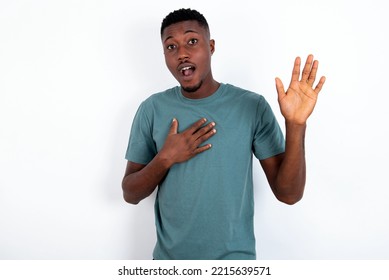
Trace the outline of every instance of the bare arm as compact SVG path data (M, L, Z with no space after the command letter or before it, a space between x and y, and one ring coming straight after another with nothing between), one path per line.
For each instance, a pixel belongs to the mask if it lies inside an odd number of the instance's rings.
M315 106L319 92L320 92L325 81L325 77L321 77L320 81L314 89L313 86L315 80L318 67L318 61L313 61L313 55L308 56L300 81L300 58L296 58L292 74L292 79L289 87L286 93L280 79L276 78L276 85L281 112L285 118L286 130L286 144L285 153L279 155L268 159L262 160L261 163L270 185L276 197L281 201L288 204L293 204L299 201L303 196L306 178L306 173L305 150L304 144L306 127L306 121L311 114Z
M277 199L287 204L293 204L299 201L302 197L304 192L306 173L305 152L304 145L305 125L300 125L286 124L286 148L285 153L260 161L263 169L266 175L273 192Z
M122 183L123 195L126 202L134 204L138 203L143 199L149 196L162 181L170 169L174 164L186 161L199 154L211 148L210 144L199 146L205 141L215 134L214 123L210 123L204 126L207 120L201 119L195 123L189 128L182 133L178 133L178 121L174 119L164 145L160 152L156 155L152 161L145 165L128 161L126 171Z
M157 156L148 164L144 165L128 161L127 164L125 175L122 182L123 196L125 201L132 204L137 204L143 199L149 196L155 189L162 180L167 173L169 169Z

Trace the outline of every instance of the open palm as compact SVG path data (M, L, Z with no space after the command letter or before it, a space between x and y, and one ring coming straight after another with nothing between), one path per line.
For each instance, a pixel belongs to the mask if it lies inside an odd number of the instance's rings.
M300 81L300 71L301 59L297 57L294 64L291 81L286 93L282 81L278 78L276 78L276 87L278 95L278 100L282 114L286 120L286 121L298 124L305 124L307 119L311 114L315 106L319 94L325 82L325 76L321 77L318 84L313 89L313 85L315 81L318 68L318 60L313 61L313 55L309 55L304 66Z

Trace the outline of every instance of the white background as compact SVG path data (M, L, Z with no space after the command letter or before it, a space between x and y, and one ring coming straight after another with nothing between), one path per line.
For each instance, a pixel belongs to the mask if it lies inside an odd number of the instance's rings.
M298 55L304 58L311 52L320 62L319 75L325 75L327 80L316 108L308 123L306 146L308 173L305 196L302 201L293 206L283 205L275 199L267 184L259 164L255 163L255 218L258 259L389 259L388 186L387 103L388 25L385 1L287 1L203 1L98 1L0 0L0 259L150 259L155 240L153 210L154 194L136 206L126 204L122 198L121 182L126 162L124 158L131 123L138 105L151 94L176 85L164 63L159 31L161 19L176 8L189 7L197 9L205 15L210 25L212 38L216 39L216 51L213 57L213 71L215 79L255 91L265 96L283 126L276 99L274 77L279 76L288 85L294 58Z

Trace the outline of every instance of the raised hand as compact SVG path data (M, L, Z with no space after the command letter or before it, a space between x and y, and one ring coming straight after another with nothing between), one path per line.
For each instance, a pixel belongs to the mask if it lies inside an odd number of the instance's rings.
M319 92L321 91L325 81L325 76L321 77L316 87L313 87L315 81L319 63L317 60L313 61L313 55L309 55L307 59L300 78L300 69L301 61L300 57L295 58L291 81L286 93L282 81L278 78L276 78L276 87L278 95L278 100L282 114L287 122L298 124L305 124L308 118L311 114L316 104Z
M181 133L178 133L178 120L173 119L168 135L166 139L163 147L160 152L160 155L170 162L170 165L186 161L190 159L196 155L207 150L211 148L211 144L201 145L201 144L208 139L213 136L216 132L214 128L215 124L214 122L204 125L206 123L206 119L201 119L195 123L190 127L186 130Z

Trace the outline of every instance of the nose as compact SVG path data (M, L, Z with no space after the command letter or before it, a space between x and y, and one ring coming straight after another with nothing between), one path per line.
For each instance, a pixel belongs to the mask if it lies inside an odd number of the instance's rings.
M189 59L189 55L187 51L184 47L180 47L178 50L178 60L183 61L185 61Z

